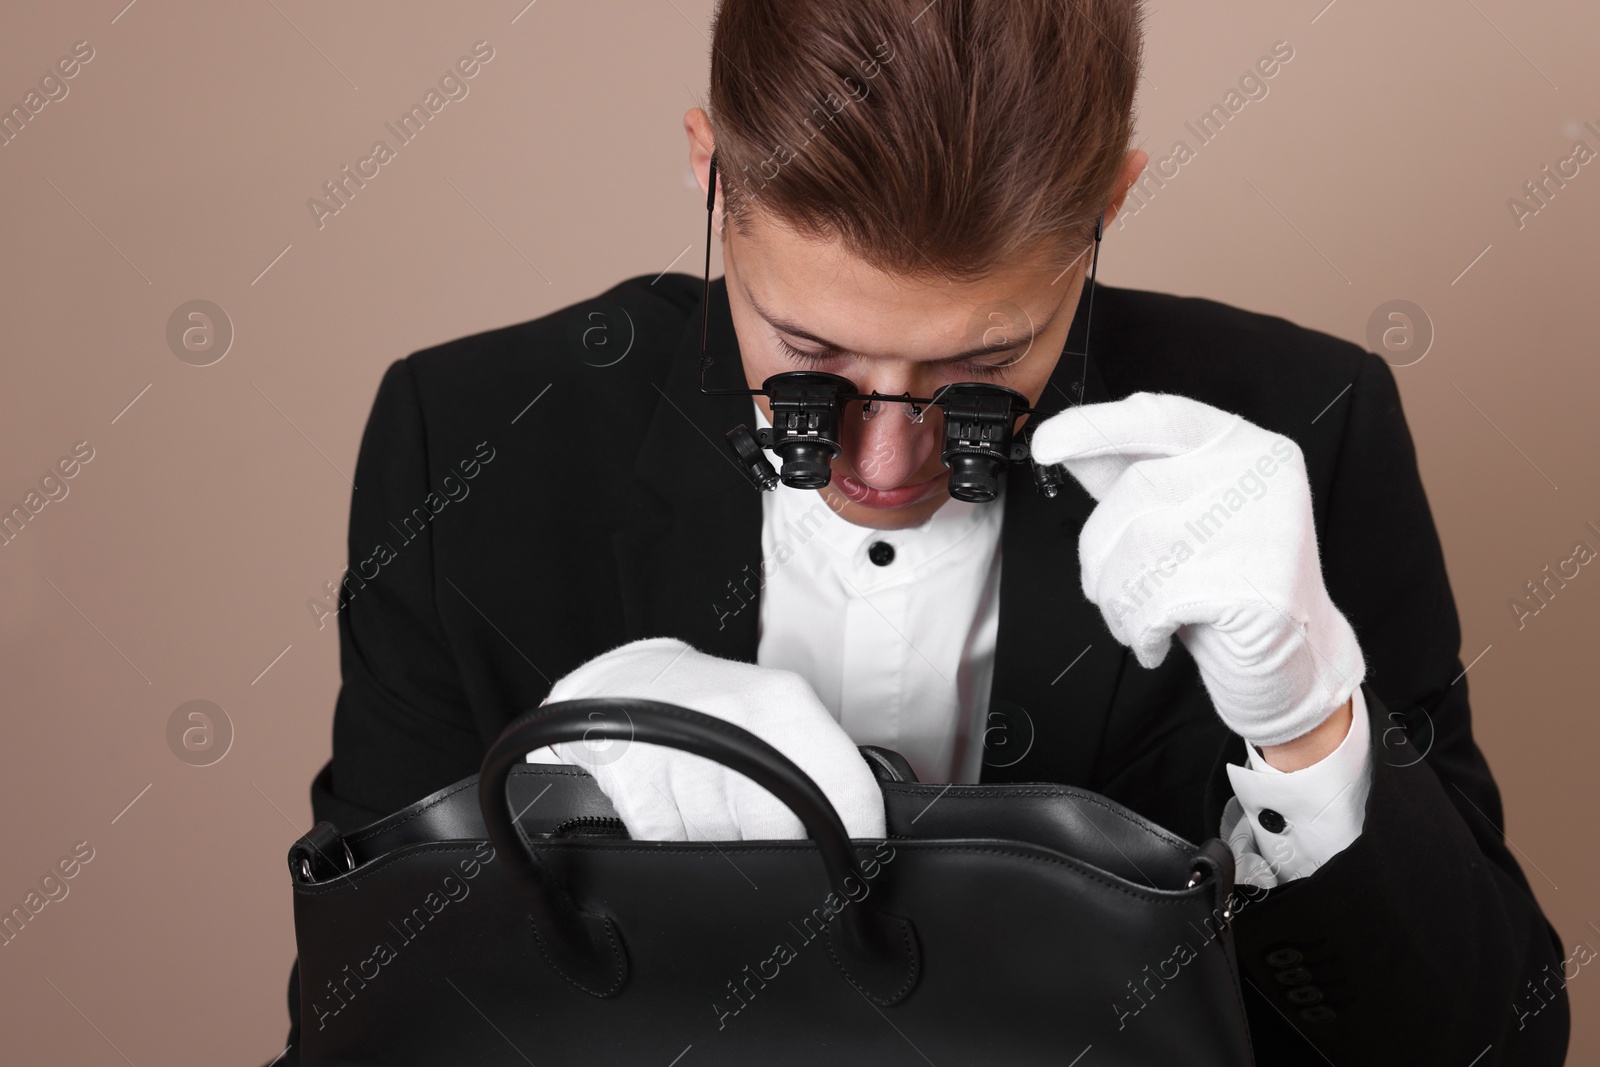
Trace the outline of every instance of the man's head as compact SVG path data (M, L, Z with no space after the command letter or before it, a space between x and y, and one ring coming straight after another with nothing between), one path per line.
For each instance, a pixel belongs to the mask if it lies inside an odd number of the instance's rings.
M930 396L948 382L991 380L1039 402L1060 355L1083 288L1096 220L1114 215L1146 156L1128 150L1140 47L1138 0L807 0L722 0L715 20L709 116L697 107L684 116L693 167L705 189L713 147L718 161L720 231L731 311L749 386L782 371L816 369L844 375L862 392ZM823 496L842 517L859 525L892 530L921 524L948 499L937 411L913 424L903 405L887 404L869 421L855 402L844 411L843 448Z

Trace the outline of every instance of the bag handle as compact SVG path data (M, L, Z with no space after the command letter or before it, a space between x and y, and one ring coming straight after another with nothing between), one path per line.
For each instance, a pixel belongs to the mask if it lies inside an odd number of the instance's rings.
M614 997L625 985L629 968L624 942L614 920L602 911L582 909L548 865L528 848L511 817L505 789L511 772L530 751L567 741L586 739L624 740L673 748L713 760L768 790L800 819L820 855L831 889L848 903L835 912L826 929L833 957L848 981L871 1000L885 1006L899 1002L913 990L920 968L914 928L908 920L853 901L866 882L843 821L818 785L786 756L752 733L723 720L666 702L632 698L590 698L552 703L522 714L508 725L484 757L479 779L479 802L489 837L523 896L545 957L568 981L596 997Z

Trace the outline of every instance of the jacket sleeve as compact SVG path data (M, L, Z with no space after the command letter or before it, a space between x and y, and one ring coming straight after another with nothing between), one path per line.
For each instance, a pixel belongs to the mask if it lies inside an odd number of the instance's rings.
M431 792L478 771L485 745L470 717L459 671L440 621L433 543L434 531L424 500L433 492L427 433L409 361L401 360L390 366L380 385L360 446L348 537L348 563L338 624L342 684L334 711L332 760L312 785L314 814L347 829L395 811Z
M1387 364L1369 352L1350 391L1335 471L1322 512L1323 573L1332 599L1350 618L1368 661L1366 692L1373 753L1371 781L1360 836L1311 875L1265 890L1242 886L1235 928L1243 989L1259 1063L1550 1065L1563 1063L1570 1029L1561 944L1504 841L1499 791L1473 738L1457 613L1393 376Z
M342 830L353 830L478 771L485 746L470 718L459 671L442 628L437 608L432 523L426 520L426 500L433 485L426 427L409 360L397 360L385 372L366 425L358 455L348 535L348 566L337 603L342 683L334 711L332 760L317 774L311 789L314 820L331 821ZM298 968L289 980L292 1052L285 1065L298 1056Z

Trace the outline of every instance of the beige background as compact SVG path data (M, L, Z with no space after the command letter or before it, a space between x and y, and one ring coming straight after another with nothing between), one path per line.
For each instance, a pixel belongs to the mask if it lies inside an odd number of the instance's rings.
M9 910L76 841L89 841L95 856L0 957L3 1042L8 1062L260 1064L281 1050L293 936L284 851L309 824L308 781L327 756L338 671L334 628L318 631L305 602L340 574L356 444L383 367L418 347L547 313L632 275L698 268L704 214L688 176L680 116L705 94L710 0L511 0L441 5L180 2L113 0L0 8L0 103L18 102L73 42L88 40L96 55L0 154L0 345L0 504L18 503L61 456L86 439L95 456L0 554L1 910ZM1590 164L1519 230L1508 198L1600 127L1600 13L1588 2L1232 2L1151 10L1140 144L1159 158L1273 46L1287 40L1295 58L1104 244L1105 281L1218 298L1362 342L1374 308L1400 298L1424 307L1437 333L1426 359L1397 371L1461 611L1479 738L1506 797L1507 830L1565 944L1600 946L1595 689L1600 680L1600 568L1587 568L1519 632L1507 600L1600 524L1594 236L1600 215L1600 164ZM305 204L480 39L495 51L470 86L320 231ZM180 361L166 343L167 317L192 298L220 304L237 332L226 358L203 369ZM167 746L168 716L193 698L220 704L236 731L227 757L207 768L184 765ZM1588 966L1572 981L1575 1063L1600 1058L1600 972Z

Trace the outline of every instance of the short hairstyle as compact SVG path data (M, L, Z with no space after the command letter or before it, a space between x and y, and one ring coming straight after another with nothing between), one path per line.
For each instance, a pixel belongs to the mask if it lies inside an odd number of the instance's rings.
M1138 0L720 0L714 20L709 105L726 212L741 231L753 207L809 238L840 238L849 252L887 273L968 281L1020 257L1070 259L1082 252L1112 197L1130 143L1142 40L1142 14Z

